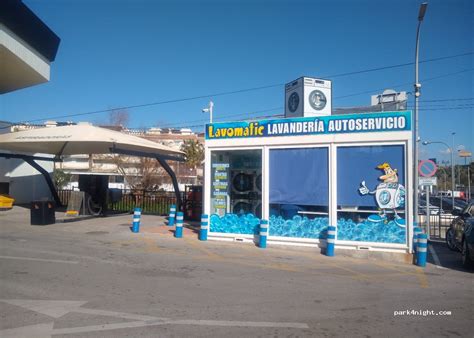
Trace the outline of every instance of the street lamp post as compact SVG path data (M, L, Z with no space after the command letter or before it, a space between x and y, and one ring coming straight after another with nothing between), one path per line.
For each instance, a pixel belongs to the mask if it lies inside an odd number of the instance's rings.
M414 117L414 169L414 201L413 205L414 209L413 215L415 224L418 224L418 187L419 183L418 170L418 157L419 159L418 148L418 100L420 95L421 95L420 91L421 85L419 82L418 74L419 54L419 47L420 27L426 12L427 7L428 3L424 1L420 6L418 17L418 22L416 38L415 61L415 75L414 94L415 98Z
M210 115L210 124L214 123L213 122L213 110L214 104L212 100L211 100L206 108L202 109L202 112L207 113L211 114Z
M447 175L446 171L444 167L439 166L438 169L441 170L442 170L444 177L443 184L444 182L444 187L443 191L447 191Z
M472 154L471 152L463 150L459 150L458 153L459 157L463 157L464 159L464 165L467 169L467 173L468 191L466 198L467 196L468 201L470 201L471 197L471 193L470 174L470 166L471 160L469 160L469 165L467 165L467 158L471 159Z
M454 154L454 135L457 133L453 132L452 133L452 140L451 155L452 173L452 206L454 211L454 200L455 182L455 172L454 167L455 169Z
M453 142L453 147L449 147L446 143L439 141L423 141L422 143L423 145L436 144L442 144L447 147L447 148L451 154L451 165L452 185L452 205L454 211L454 186L455 182L454 171L454 155L453 151L454 147L454 143ZM456 134L453 131L452 135ZM454 137L453 135L453 139L454 141Z

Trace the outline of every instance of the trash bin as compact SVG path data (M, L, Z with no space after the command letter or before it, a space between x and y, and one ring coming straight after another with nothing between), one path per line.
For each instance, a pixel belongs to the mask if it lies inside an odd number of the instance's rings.
M55 223L55 207L53 201L32 201L31 204L30 214L31 218L31 225L46 225Z

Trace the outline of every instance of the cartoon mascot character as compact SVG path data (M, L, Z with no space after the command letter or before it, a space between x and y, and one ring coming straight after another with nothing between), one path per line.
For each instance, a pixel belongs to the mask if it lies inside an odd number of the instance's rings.
M359 189L360 194L363 195L371 194L375 196L376 201L381 211L379 215L372 215L368 217L368 220L372 222L379 222L387 220L386 210L392 210L395 216L394 222L401 227L405 227L405 220L398 215L396 209L399 208L403 208L405 204L405 190L404 186L398 183L397 169L392 169L390 165L386 162L377 166L377 168L383 170L384 174L378 178L383 182L377 185L375 191L369 191L364 181L361 182L361 186Z

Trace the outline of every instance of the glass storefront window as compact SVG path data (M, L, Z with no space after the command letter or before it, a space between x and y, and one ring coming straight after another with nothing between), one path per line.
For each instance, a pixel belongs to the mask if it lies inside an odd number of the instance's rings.
M400 145L388 145L384 146L370 146L338 147L337 154L337 240L371 242L396 243L402 244L406 243L405 176L404 147Z
M261 150L233 150L229 151L211 151L211 203L210 232L246 234L256 234L262 213L262 154Z
M328 203L329 197L328 178L328 148L293 148L291 149L270 149L270 175L269 194L270 204L269 235L300 238L323 238L328 225Z

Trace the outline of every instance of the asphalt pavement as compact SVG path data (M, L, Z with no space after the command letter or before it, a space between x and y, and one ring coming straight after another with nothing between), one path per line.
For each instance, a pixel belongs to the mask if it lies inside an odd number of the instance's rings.
M263 249L247 243L208 241L199 241L195 230L186 227L182 240L173 237L173 227L168 227L164 217L142 215L140 234L130 232L132 215L125 215L40 226L30 226L29 209L17 208L0 212L0 337L310 337L421 337L472 337L474 312L473 273L462 269L459 253L450 252L442 242L432 242L427 267L423 269L413 265L374 259L364 259L340 255L325 257L317 248L274 246Z

